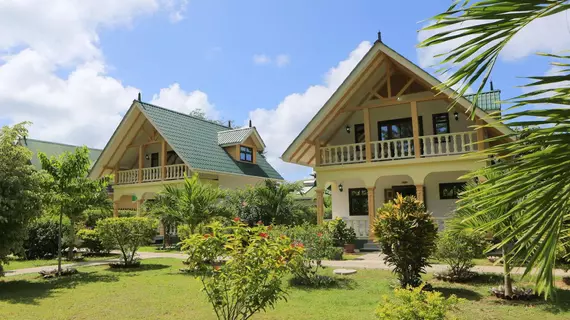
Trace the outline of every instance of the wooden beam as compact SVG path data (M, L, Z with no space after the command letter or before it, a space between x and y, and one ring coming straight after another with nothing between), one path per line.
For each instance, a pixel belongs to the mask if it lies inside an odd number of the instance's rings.
M375 187L367 187L368 203L368 207L369 229L368 231L369 235L369 240L372 241L374 240L374 235L372 231L372 227L374 222L375 214Z
M144 147L142 144L139 148L138 171L138 182L141 183L142 183L142 173L144 154Z
M329 144L330 141L334 138L336 133L346 124L345 122L341 122L332 132L334 133L326 140L324 144L325 146ZM354 114L354 112L352 112L349 116L348 114L347 120L351 118ZM316 143L311 143L314 144Z
M413 83L415 79L413 78L411 78L402 88L397 94L396 96L399 97L403 94L408 87Z
M307 163L309 165L310 165L312 161L316 159L314 154L309 160Z
M484 150L485 149L484 140L485 140L484 135L484 129L482 126L484 125L484 121L479 118L476 119L476 125L479 127L476 129L477 133L477 147L478 151Z
M146 146L154 144L160 143L164 140L162 139L160 140L147 142L142 144L131 144L127 146L127 148L131 148L138 147L142 145L142 146Z
M147 130L146 131L145 125L147 121L143 122L143 123L141 127L142 129L149 139L150 141L152 138L151 132L150 134Z
M420 102L426 101L443 100L447 100L449 97L442 95L437 95L424 96L422 97L420 96L408 99L404 98L408 95L406 95L396 98L384 99L381 101L372 101L365 104L365 105L347 108L342 112L352 112L369 108L377 108L391 106L396 105L407 104L413 101Z
M131 133L131 131L133 127L137 122L142 113L139 109L139 114L138 114L133 122L129 128L126 132L127 132L123 137L117 146L118 149L122 144L127 136L130 131ZM118 163L121 160L125 153L128 148L125 148L121 155L117 161ZM139 132L136 132L133 138L134 139L138 133ZM112 156L110 160L114 159L113 158ZM129 144L133 141L131 139L131 141ZM113 156L115 155L114 153Z
M310 144L297 158L295 162L299 162L300 160L307 152L307 150L308 152L311 148Z
M387 84L387 97L390 98L392 97L391 90L391 66L388 62L387 67L387 77L388 75Z
M371 162L372 158L371 147L370 123L370 118L369 109L365 109L363 110L364 120L365 142L366 162Z
M314 144L313 146L314 150L315 166L316 167L320 166L321 164L320 148L320 144Z
M317 224L321 225L322 223L323 225L324 217L324 189L317 189L316 192L316 196L317 216Z
M418 119L417 102L415 101L410 102L411 108L411 113L413 132L413 140L414 146L415 158L419 159L421 156L421 152L419 136L419 126Z
M379 94L376 92L372 92L372 95L379 99L384 99L384 97L383 97Z
M167 145L165 140L162 140L161 149L161 180L164 181L166 176L166 172L167 152Z

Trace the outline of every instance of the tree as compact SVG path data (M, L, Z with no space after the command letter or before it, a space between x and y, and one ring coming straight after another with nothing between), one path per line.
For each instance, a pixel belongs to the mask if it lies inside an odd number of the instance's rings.
M135 255L139 247L149 242L156 233L156 224L154 220L140 217L130 217L128 218L109 218L98 221L97 225L95 230L99 236L103 247L108 249L117 248L121 251L124 266L131 266L136 265L135 259Z
M169 216L180 216L179 220L188 225L193 233L199 224L207 223L217 216L229 217L229 211L223 205L222 200L224 199L225 193L216 186L206 183L202 183L199 178L198 174L194 174L191 178L185 177L184 184L182 188L171 186L166 186L163 195L168 200Z
M26 148L17 143L18 139L22 139L27 136L26 123L20 123L12 127L4 126L0 134L0 277L3 273L2 263L6 263L6 256L11 252L20 251L27 234L26 229L28 225L33 219L41 214L41 174L35 171L30 163L32 153Z
M111 210L111 203L106 192L106 187L107 179L96 180L92 180L87 177L90 163L88 147L79 147L72 153L67 152L59 156L58 158L54 157L49 158L44 154L40 152L38 155L42 164L42 168L49 174L50 180L45 191L45 201L51 212L59 215L58 248L58 275L61 271L62 231L62 222L64 215L70 219L69 259L73 258L73 249L76 237L75 230L75 225L86 210L100 208Z
M398 274L398 279L402 288L409 286L417 287L421 284L421 273L425 273L425 268L429 265L428 260L435 250L435 241L437 237L437 227L430 213L426 212L425 205L411 196L403 197L399 193L397 198L385 204L377 210L377 214L372 226L373 231L381 251L385 256L384 261L389 265L394 267L394 273Z
M189 115L195 118L201 119L224 126L228 125L233 128L239 128L238 126L234 127L234 122L233 120L229 120L226 124L223 120L219 120L209 119L206 115L206 114L203 110L198 108L199 109L190 110Z
M570 198L570 110L566 106L570 104L570 56L540 53L542 57L550 60L554 73L542 76L529 77L530 83L525 86L527 92L508 101L512 106L509 114L498 117L500 123L521 127L536 126L535 130L517 139L496 145L479 153L485 156L499 155L501 159L508 160L475 172L471 176L487 176L490 171L506 172L506 175L496 175L492 181L492 186L471 195L478 200L476 204L482 216L498 212L490 224L497 226L507 219L518 216L518 226L504 231L503 241L499 246L513 242L513 258L526 261L526 275L535 267L539 268L536 276L537 290L547 298L552 295L554 288L553 266L558 257L556 248L561 240L560 234L567 234L570 227L564 222L568 219ZM532 22L570 9L570 2L559 0L489 0L485 1L457 1L445 12L435 16L426 30L433 30L437 33L421 43L420 47L434 46L451 41L461 44L440 56L443 70L453 72L439 89L459 85L459 96L465 93L470 86L475 85L479 94L483 90L503 49L518 34L524 31ZM517 202L507 210L501 210L504 205ZM541 108L527 108L533 105L541 105ZM516 138L516 132L509 136Z
M170 193L162 191L156 195L154 199L145 202L145 213L159 220L161 225L164 230L164 235L163 248L171 245L170 235L167 230L171 229L183 221L182 215L177 209L177 199Z

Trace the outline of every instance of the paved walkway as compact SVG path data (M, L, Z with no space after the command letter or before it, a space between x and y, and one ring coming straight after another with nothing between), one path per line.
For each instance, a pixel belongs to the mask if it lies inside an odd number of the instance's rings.
M377 253L367 253L354 260L332 261L323 261L323 265L335 268L377 269L388 270L392 269L383 262L382 256ZM138 254L141 259L164 258L170 258L187 259L187 254L171 252L139 252ZM14 276L33 273L37 273L42 270L48 270L57 268L57 265L53 266L46 266L6 271L5 276ZM111 260L99 261L81 262L62 265L63 268L70 267L94 266L107 264L116 261L120 259L109 259ZM471 270L482 273L503 273L503 266L476 266ZM427 272L442 271L447 269L447 265L435 264L427 268ZM553 273L557 276L570 275L559 268ZM520 274L524 273L525 268L517 268L513 270L513 274Z

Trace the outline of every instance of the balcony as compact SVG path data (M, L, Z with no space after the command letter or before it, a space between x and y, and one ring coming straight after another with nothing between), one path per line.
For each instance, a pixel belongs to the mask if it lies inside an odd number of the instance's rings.
M462 132L445 134L420 136L419 141L420 155L416 156L414 141L413 137L380 141L374 141L370 142L370 156L372 162L416 158L421 158L447 156L467 153L478 149L477 132L475 131ZM352 164L367 162L366 142L354 144L320 147L320 166Z
M188 172L188 167L184 164L177 164L173 165L167 165L163 167L159 166L155 167L137 169L118 171L118 172L115 178L115 183L119 185L153 182L167 180L174 180L183 179ZM163 171L164 173L164 180L163 177Z

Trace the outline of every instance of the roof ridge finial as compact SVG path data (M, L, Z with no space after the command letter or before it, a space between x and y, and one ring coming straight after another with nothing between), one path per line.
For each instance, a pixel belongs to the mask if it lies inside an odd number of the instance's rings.
M141 102L142 101L142 97L140 91L138 94L138 101Z
M249 122L249 126L251 129L252 125L252 121L250 118Z
M377 36L377 41L381 43L382 43L382 36L381 31L378 31Z

